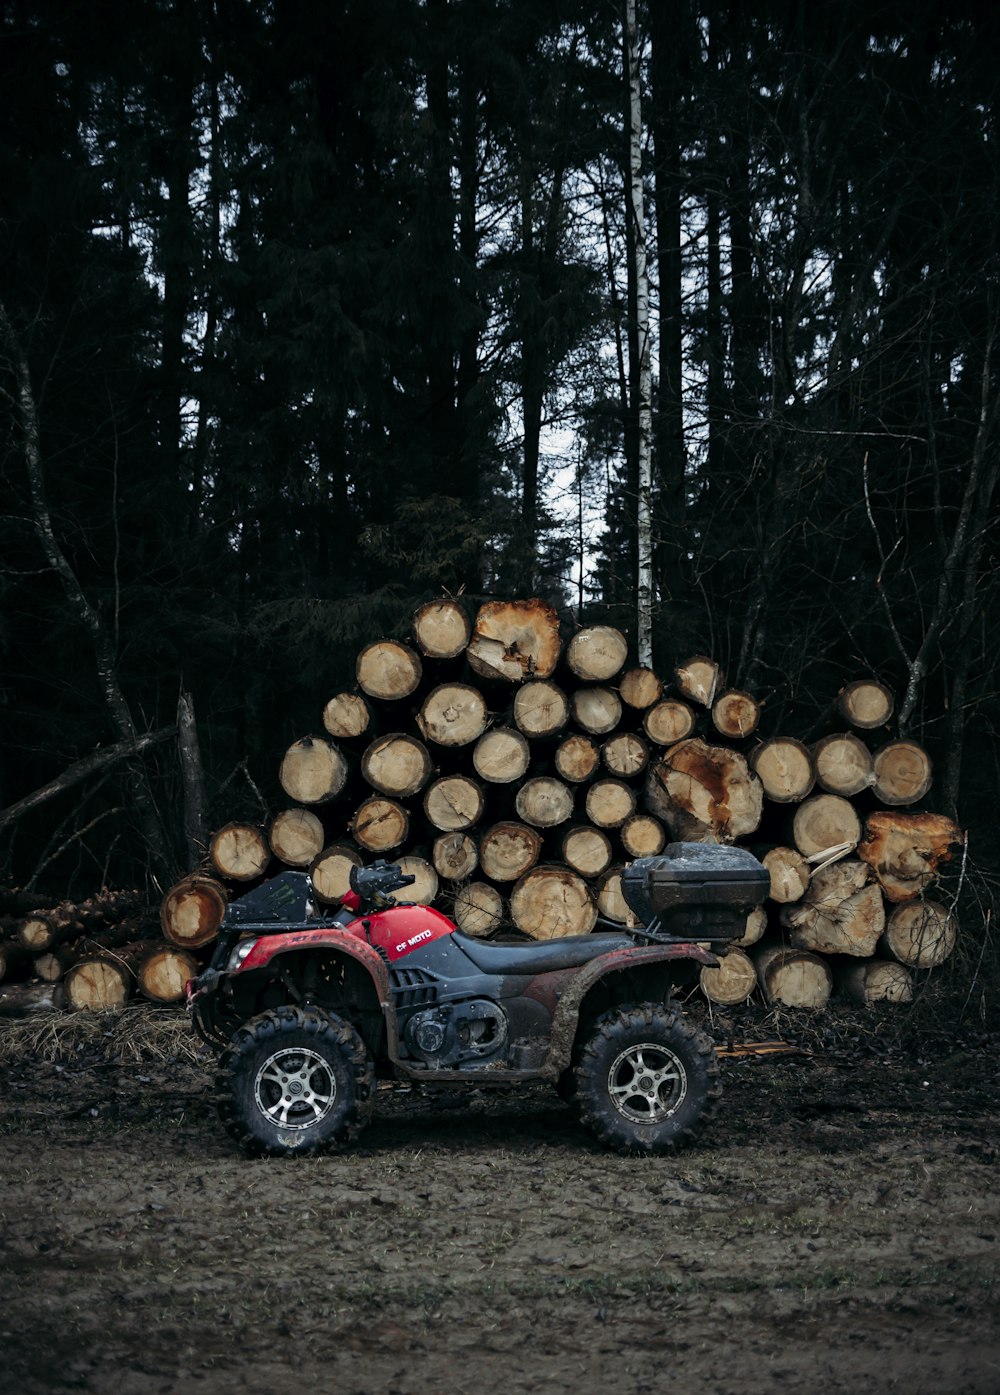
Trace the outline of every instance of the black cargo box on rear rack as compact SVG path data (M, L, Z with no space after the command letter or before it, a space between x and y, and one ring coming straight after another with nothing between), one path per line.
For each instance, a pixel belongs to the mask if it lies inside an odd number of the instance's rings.
M672 936L705 941L726 940L742 937L749 912L762 903L769 891L769 873L753 855L741 848L694 843L671 843L660 856L636 859L622 873L622 889L626 902L643 925Z

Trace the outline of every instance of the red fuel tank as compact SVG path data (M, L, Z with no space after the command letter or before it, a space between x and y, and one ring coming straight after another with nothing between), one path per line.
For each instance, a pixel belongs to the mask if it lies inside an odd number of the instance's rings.
M400 905L359 918L346 928L352 932L361 933L375 947L384 951L390 961L394 961L433 941L451 934L455 928L452 922L438 910L422 905ZM368 927L367 932L363 929L366 921Z

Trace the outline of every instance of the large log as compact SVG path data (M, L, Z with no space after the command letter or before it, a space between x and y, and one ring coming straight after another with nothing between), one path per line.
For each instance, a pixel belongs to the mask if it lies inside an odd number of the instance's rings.
M132 968L122 960L102 956L82 958L68 970L61 983L64 1005L71 1010L116 1011L121 1009L133 994L136 981Z
M426 905L432 904L438 895L439 885L437 871L425 858L410 854L399 858L398 862L401 872L405 875L415 877L415 882L401 889L396 895L397 901Z
M580 733L574 733L561 742L555 753L555 763L557 772L562 779L572 783L580 783L589 779L597 769L601 753L596 743L589 737Z
M515 801L516 809L520 819L536 828L552 828L567 821L573 813L573 792L566 784L552 776L539 776L528 780L518 789Z
M219 876L226 880L243 881L254 880L263 874L270 860L271 850L262 828L247 824L230 823L217 831L211 839L209 849L210 860Z
M837 700L837 707L842 716L854 726L860 729L873 729L884 725L892 715L894 704L893 694L885 685L873 678L864 678L850 683L840 690Z
M753 832L759 825L763 807L763 789L760 781L750 771L745 757L732 749L708 745L699 738L690 738L669 749L651 768L646 784L647 809L667 825L674 837L682 841L730 842Z
M446 598L425 603L415 612L412 622L413 637L424 656L437 659L449 659L458 657L466 647L471 636L471 620L462 604L453 598Z
M139 992L150 1001L167 1004L180 1002L184 1000L186 983L200 972L200 964L193 955L174 946L164 945L149 948L136 965L135 971Z
M483 790L477 781L468 776L456 774L438 778L427 790L423 803L425 815L435 829L446 832L466 830L474 825L482 815L485 803Z
M845 966L836 972L835 981L838 993L854 1002L865 1005L883 1002L908 1003L913 1000L913 985L911 973L903 964L886 960L872 960Z
M696 655L674 670L674 680L678 691L682 697L706 707L711 708L721 684L722 675L719 664L707 656Z
M739 690L728 690L716 697L711 708L712 723L719 734L729 739L736 740L747 738L755 732L759 724L761 713L760 703L749 693Z
M602 917L617 924L632 927L638 926L640 921L626 901L622 888L622 866L608 868L598 879L595 891L598 910Z
M618 690L623 703L636 710L646 710L658 703L662 695L663 683L652 669L642 666L637 666L626 671L620 679Z
M747 917L743 934L730 942L732 946L746 948L755 944L762 938L767 929L768 923L767 911L764 905L758 905L751 910Z
M926 795L932 784L933 770L930 758L921 746L911 740L897 740L882 746L873 756L873 794L882 803L894 807L915 804Z
M613 852L610 840L601 830L590 825L576 825L568 830L563 837L561 847L563 861L573 870L587 878L594 878L603 873L611 864Z
M760 860L769 874L770 880L769 897L780 905L799 901L808 889L811 874L809 864L798 850L784 846L778 846L768 850Z
M826 960L806 950L777 946L755 947L752 957L756 967L758 982L769 1005L780 1004L787 1007L824 1008L829 1000L833 982L832 971Z
M757 976L753 962L741 949L731 945L717 967L705 965L700 970L699 982L702 993L712 1002L724 1006L733 1006L745 1002L757 986Z
M762 784L765 794L770 800L780 803L796 803L806 798L813 788L815 781L815 769L811 753L802 742L790 737L778 737L765 742L752 753L750 759L751 768Z
M356 849L347 844L337 843L329 846L321 851L314 860L309 869L310 880L314 893L319 901L328 904L338 904L350 889L350 875L352 868L363 866L363 858Z
M488 936L498 929L504 918L504 901L500 892L488 883L474 882L459 889L456 894L453 909L454 920L459 929L472 936Z
M643 727L647 735L656 745L671 746L691 735L695 727L696 720L694 710L686 703L677 699L665 699L657 703L646 712L643 721Z
M380 640L367 645L358 656L356 664L356 675L359 686L369 697L390 701L397 701L412 694L420 684L422 676L422 665L419 656L405 644L391 640Z
M631 858L636 858L656 856L661 853L666 842L666 832L659 820L650 814L637 813L626 819L620 830L622 845Z
M861 837L861 821L853 805L839 795L821 794L804 801L795 812L792 827L794 845L805 858L846 844L851 848L857 846Z
M466 653L469 665L476 674L486 679L520 683L530 678L549 678L554 671L561 652L558 617L554 609L542 600L536 598L531 600L487 602L479 608Z
M307 809L293 807L282 811L274 818L269 831L270 846L275 855L291 867L307 867L322 850L324 843L324 831L322 823L316 815Z
M20 922L16 933L18 941L31 953L38 954L67 939L101 927L120 923L143 905L143 897L136 891L110 891L106 889L82 901L65 900L53 906L43 906Z
M897 905L888 918L881 947L901 963L910 967L924 969L936 967L945 961L953 951L956 942L958 926L954 915L940 903L928 900L920 900Z
M308 805L325 803L335 798L343 791L349 772L348 763L342 752L332 743L322 738L307 736L290 745L281 763L279 780L286 794L297 803Z
M383 853L400 847L408 837L410 823L409 814L398 802L383 796L374 796L362 802L356 811L349 825L350 832L361 848L372 853Z
M599 828L608 829L620 828L635 811L636 803L636 792L619 780L611 779L604 779L595 782L588 789L586 797L586 813L591 822Z
M780 923L790 930L790 941L793 946L816 952L866 958L873 954L885 927L885 912L880 888L872 879L870 869L862 861L851 859L836 862L815 873L801 902L781 906Z
M858 848L858 856L872 867L888 900L899 903L915 899L934 879L940 864L951 859L953 847L962 841L962 831L950 818L935 814L909 814L886 810L873 812L865 822L865 840Z
M67 937L68 927L63 928L57 927L47 915L38 913L25 917L17 930L17 941L28 954L37 955L54 949L61 939Z
M481 837L479 850L480 866L484 875L495 881L503 882L516 881L537 863L542 844L541 836L533 828L510 820L493 825Z
M335 740L350 740L363 736L369 732L372 722L371 711L363 696L352 691L346 691L334 695L326 704L323 710L323 723L326 730Z
M362 776L374 790L391 798L402 800L413 796L425 786L433 771L433 763L427 747L416 737L397 731L378 738L367 747L361 761Z
M488 718L486 701L478 689L464 683L445 683L434 688L424 701L416 723L425 739L445 747L460 747L476 741L486 729Z
M529 767L531 755L529 744L522 732L508 726L491 727L478 740L473 750L472 761L476 773L484 780L492 784L509 784L523 779Z
M225 889L219 882L204 876L192 875L170 889L161 904L160 919L162 930L167 940L182 949L195 949L214 941L226 910L227 898Z
M571 708L573 719L585 731L593 735L606 735L616 727L621 717L622 705L618 696L611 688L600 686L577 689L571 697Z
M563 690L554 683L544 680L536 680L524 684L515 695L513 712L515 724L527 737L534 738L553 736L564 728L569 718L569 703Z
M589 933L597 921L597 907L582 877L565 867L547 865L535 867L522 876L513 889L510 906L511 918L518 929L534 938L544 940L566 936Z
M451 881L464 881L474 873L479 863L479 856L476 844L467 833L460 831L441 833L434 841L432 852L432 861L439 876Z
M579 630L569 642L566 652L566 664L580 679L590 682L606 682L621 671L628 654L628 643L622 632L608 625L596 625Z
M601 747L601 754L604 765L613 777L626 780L637 777L646 767L649 759L649 748L641 737L631 732L620 732L608 738Z
M870 787L874 781L872 757L868 747L853 732L829 734L813 744L812 753L817 782L824 792L849 798Z

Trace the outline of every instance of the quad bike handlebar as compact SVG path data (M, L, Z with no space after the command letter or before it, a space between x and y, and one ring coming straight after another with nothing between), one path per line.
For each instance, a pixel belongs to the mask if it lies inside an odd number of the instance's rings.
M403 873L398 864L386 862L383 858L365 867L352 867L350 874L350 887L357 894L362 905L368 904L379 907L392 903L392 893L415 882L415 875Z

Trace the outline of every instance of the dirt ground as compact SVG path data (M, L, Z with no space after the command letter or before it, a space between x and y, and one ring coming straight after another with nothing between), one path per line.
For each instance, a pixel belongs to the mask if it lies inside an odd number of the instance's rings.
M436 1095L391 1088L381 1090L376 1121L353 1153L314 1160L248 1161L219 1129L210 1099L209 1059L117 1062L91 1042L48 1062L35 1050L0 1066L0 1214L0 1391L136 1395L201 1390L266 1395L297 1387L345 1395L455 1395L484 1391L687 1392L746 1395L767 1391L990 1395L1000 1392L998 1301L1000 1104L995 1041L981 1035L909 1048L881 1040L870 1019L810 1057L757 1057L724 1061L724 1105L699 1146L673 1160L628 1160L604 1152L585 1135L555 1094L539 1087L516 1095Z

